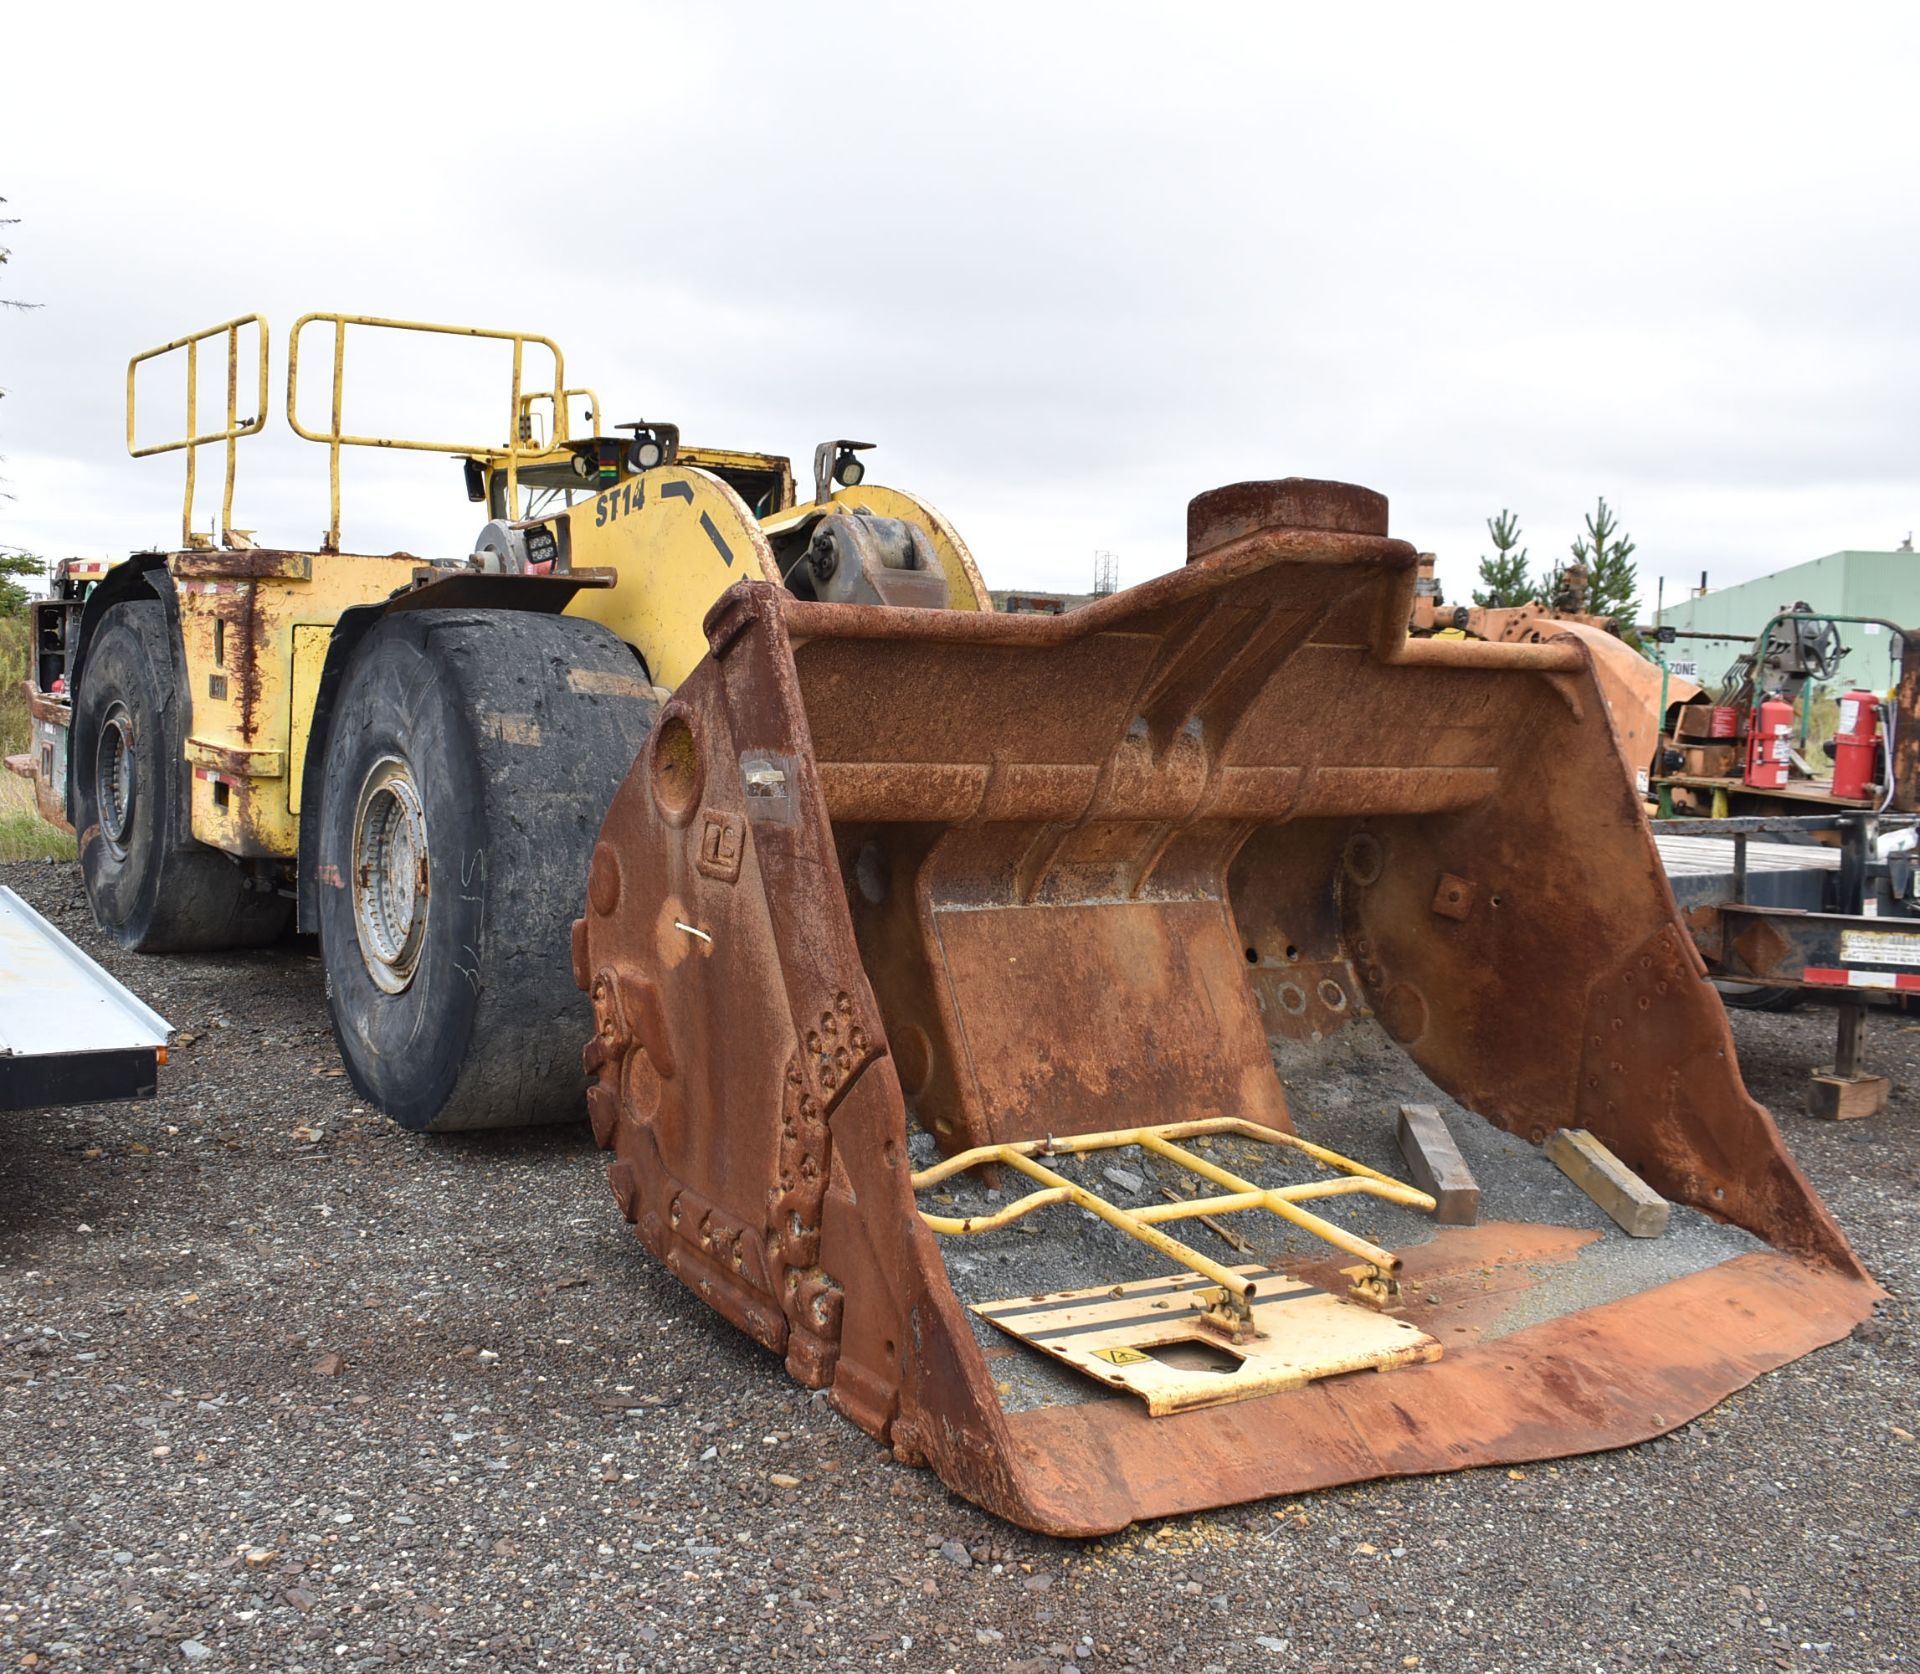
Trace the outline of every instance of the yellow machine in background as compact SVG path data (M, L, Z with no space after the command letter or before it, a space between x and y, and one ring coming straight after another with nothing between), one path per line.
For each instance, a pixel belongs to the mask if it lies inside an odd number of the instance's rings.
M816 449L812 499L797 501L791 462L775 454L683 446L672 423L604 426L598 393L568 384L561 348L538 335L317 312L297 320L287 341L286 417L294 433L328 449L327 533L313 550L262 545L232 517L239 445L267 424L271 345L266 320L249 313L134 356L127 369L127 438L134 457L185 453L180 548L140 554L99 574L66 571L56 597L38 607L35 718L47 742L18 764L37 779L40 805L74 827L96 917L119 943L146 951L247 944L276 936L292 912L321 935L337 1034L357 1088L411 1126L444 1128L567 1117L579 1111L578 1064L548 1064L555 1053L517 1023L581 1004L564 975L566 937L594 830L663 698L708 651L702 621L718 596L742 578L777 583L806 598L970 610L992 608L964 541L941 515L909 494L864 482L863 443L831 441ZM346 421L349 343L381 332L464 337L510 346L513 368L493 441L360 434ZM341 550L341 459L352 447L451 454L487 522L445 558ZM462 700L438 719L410 714L369 762L337 760L374 725L368 654L378 639L418 640L416 677L459 685ZM137 397L157 363L184 369L186 423L180 433L144 440ZM433 853L457 842L463 883L486 867L485 913L447 936L456 907L434 901ZM316 332L331 351L325 420L301 416L302 347ZM219 516L211 532L194 529L199 454L210 446L225 454ZM471 753L463 799L436 813L425 752ZM549 791L509 759L538 743L568 791L557 815ZM224 422L201 423L203 369L225 381ZM551 361L551 386L529 377L530 359Z

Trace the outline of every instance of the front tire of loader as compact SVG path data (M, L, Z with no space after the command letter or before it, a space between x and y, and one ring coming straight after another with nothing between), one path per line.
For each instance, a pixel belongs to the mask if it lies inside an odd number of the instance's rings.
M187 722L174 672L178 662L165 609L158 599L133 597L111 608L87 650L76 696L71 735L74 813L86 890L97 924L118 945L143 953L217 950L266 943L280 935L290 914L291 901L256 885L233 859L192 839L180 793Z
M435 1132L576 1120L585 1110L580 1044L592 1031L591 1007L572 981L570 925L583 912L590 855L607 807L651 729L657 707L638 660L620 639L591 621L514 612L406 611L383 618L363 638L345 675L327 738L315 879L321 947L336 1041L356 1090L409 1130Z

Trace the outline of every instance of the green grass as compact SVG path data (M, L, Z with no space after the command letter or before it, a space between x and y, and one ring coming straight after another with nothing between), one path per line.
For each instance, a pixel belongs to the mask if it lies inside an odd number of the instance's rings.
M0 616L0 755L19 753L27 750L30 731L29 712L23 686L27 671L28 624L24 616Z
M39 859L72 860L76 853L74 839L42 821L35 810L31 785L24 778L0 770L0 863Z
M40 820L28 780L0 769L0 862L40 859L73 859L76 851L71 837ZM30 717L22 685L26 675L28 635L25 617L0 617L0 755L23 753L29 749Z

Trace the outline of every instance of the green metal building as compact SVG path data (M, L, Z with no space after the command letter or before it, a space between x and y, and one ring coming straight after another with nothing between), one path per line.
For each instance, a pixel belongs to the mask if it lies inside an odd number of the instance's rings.
M1920 552L1900 551L1842 551L1666 607L1657 616L1658 624L1725 635L1712 639L1681 638L1669 648L1673 660L1696 659L1700 683L1713 688L1741 650L1748 648L1775 612L1803 601L1817 613L1833 616L1876 617L1920 630ZM1839 632L1849 651L1833 686L1886 691L1897 678L1897 641L1876 625L1842 624Z

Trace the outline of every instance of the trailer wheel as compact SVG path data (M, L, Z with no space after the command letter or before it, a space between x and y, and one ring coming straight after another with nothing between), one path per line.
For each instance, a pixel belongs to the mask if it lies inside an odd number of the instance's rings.
M394 612L367 632L345 674L326 741L315 879L320 939L335 1037L356 1090L409 1130L444 1131L572 1120L585 1111L580 1044L592 1031L590 1007L572 979L570 924L583 910L589 861L607 806L651 729L657 705L634 653L604 627L578 619L513 612L425 611Z
M83 877L94 916L105 935L120 945L139 952L201 951L261 944L279 936L290 914L290 900L256 886L235 861L191 838L181 788L186 722L173 672L178 663L164 606L156 599L135 597L110 609L88 648L76 694L71 736L73 800Z

